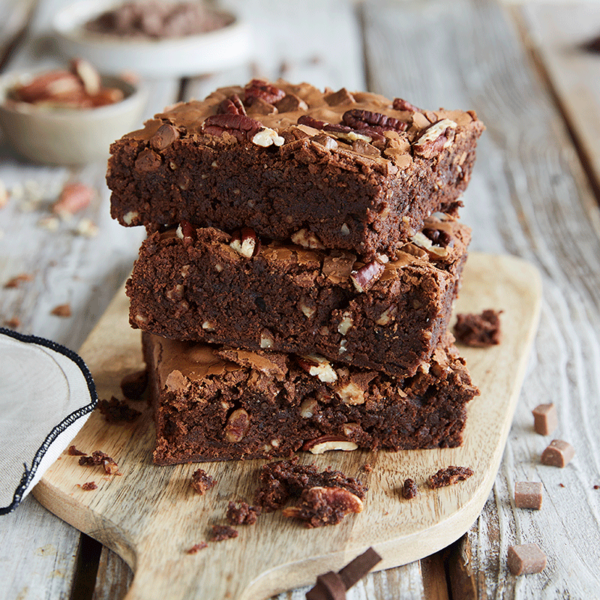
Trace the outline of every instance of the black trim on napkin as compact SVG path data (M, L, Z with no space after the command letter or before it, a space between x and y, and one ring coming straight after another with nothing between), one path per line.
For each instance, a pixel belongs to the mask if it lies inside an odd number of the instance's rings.
M97 391L91 373L82 358L75 352L56 342L32 335L25 335L0 326L0 335L3 334L25 343L31 343L48 348L61 354L73 361L80 369L85 379L92 399L91 403L71 413L57 425L51 431L35 454L31 467L24 463L24 473L14 495L12 503L6 507L0 507L0 515L9 514L20 504L25 491L35 476L38 467L47 450L57 437L78 419L94 410L98 402Z

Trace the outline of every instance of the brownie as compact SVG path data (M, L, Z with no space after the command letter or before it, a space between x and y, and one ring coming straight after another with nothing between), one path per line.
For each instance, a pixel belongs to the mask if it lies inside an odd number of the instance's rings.
M473 111L422 110L399 98L392 100L373 93L326 90L322 92L308 84L293 85L279 79L274 85L253 79L247 86L221 88L203 100L177 104L145 123L144 128L124 136L112 145L106 182L111 190L111 215L125 226L144 225L150 229L187 220L196 226L213 227L228 231L250 227L258 234L281 242L304 230L312 241L329 249L349 250L368 261L380 253L393 257L401 245L422 228L426 217L436 211L456 214L471 175L477 140L485 128Z
M248 258L232 248L239 239L211 228L192 229L186 237L181 230L154 234L144 242L127 287L130 300L130 322L132 326L170 339L214 342L251 350L265 349L311 356L317 353L329 359L398 376L414 375L419 365L428 362L447 329L470 239L470 229L441 213L426 220L426 228L401 249L397 260L384 265L376 262L363 266L354 254L344 251L307 250L299 246L274 242L262 244L258 255ZM359 292L356 281L360 273L371 268L380 269L368 284L362 283L366 291Z
M149 369L157 438L154 460L158 465L233 459L288 457L301 448L316 453L336 449L409 449L459 446L466 418L466 405L478 392L472 383L463 361L451 344L451 335L435 351L431 360L412 377L394 378L378 372L345 367L324 361L318 371L307 372L302 360L292 355L247 351L212 345L175 341L144 333L142 337L145 359Z
M458 314L456 323L454 327L454 333L458 342L473 347L478 347L483 348L500 344L502 336L501 332L500 317L501 311L488 309L479 314Z

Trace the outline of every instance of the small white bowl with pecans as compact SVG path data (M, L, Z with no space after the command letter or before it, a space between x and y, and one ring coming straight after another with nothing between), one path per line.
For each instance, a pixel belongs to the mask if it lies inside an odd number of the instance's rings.
M9 73L0 77L0 127L19 154L35 162L64 165L79 165L108 158L110 144L132 129L140 122L147 96L143 88L118 77L100 76L91 64L86 61L76 59L71 62L70 69L35 72Z

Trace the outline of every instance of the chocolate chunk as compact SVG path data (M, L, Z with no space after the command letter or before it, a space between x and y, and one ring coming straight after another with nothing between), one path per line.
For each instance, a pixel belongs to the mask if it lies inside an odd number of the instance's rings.
M550 403L551 404L541 404L534 408L532 412L534 419L534 428L535 432L541 435L550 435L558 426L558 415L554 404Z
M204 549L209 545L204 541L200 541L202 542L195 544L190 548L187 550L187 554L191 554L189 555L195 554Z
M166 123L161 125L150 140L150 145L157 151L163 150L173 143L175 140L179 139L179 131L172 125Z
M125 375L121 381L120 387L125 397L131 400L137 400L141 398L147 386L148 378L148 373L145 369Z
M110 401L106 400L100 400L98 403L97 408L105 418L108 423L128 422L132 422L141 415L141 412L134 409L130 408L126 402L119 400L113 396Z
M403 498L408 499L406 500L412 499L417 496L417 492L418 493L416 484L413 479L407 478L404 482L402 490L402 494Z
M530 543L514 546L509 546L507 563L509 569L512 574L517 576L526 574L540 573L546 566L547 561L546 556L535 543Z
M543 497L542 492L542 483L538 482L515 482L515 504L517 508L526 508L538 510L541 509Z
M548 466L552 466L562 468L566 467L575 455L575 450L571 444L562 440L553 440L547 448L543 452L541 456L541 463Z
M53 308L51 312L52 315L65 318L71 317L72 313L70 303L59 305Z
M145 149L141 151L139 155L135 161L135 169L138 171L143 173L156 171L160 167L162 163L160 156L153 151L149 148L145 148Z
M458 314L454 330L455 335L458 341L466 345L473 347L485 347L500 344L501 340L501 333L499 316L502 311L489 310L485 310L480 314Z
M429 484L432 489L452 485L460 481L466 480L473 475L473 470L467 467L451 466L440 470L429 478Z
M191 486L198 494L203 495L207 491L216 485L216 481L202 469L197 469L192 475Z
M249 506L247 502L242 501L237 504L233 502L229 502L226 517L228 521L231 525L252 525L256 523L257 519L261 512L261 507Z
M316 586L307 592L306 597L307 600L346 600L346 589L344 583L338 574L331 571L318 576Z
M368 548L364 553L358 556L339 572L339 574L344 583L347 590L354 586L354 585L374 568L383 558L372 548Z
M211 541L222 541L238 537L238 531L229 526L217 525L213 525L211 532Z

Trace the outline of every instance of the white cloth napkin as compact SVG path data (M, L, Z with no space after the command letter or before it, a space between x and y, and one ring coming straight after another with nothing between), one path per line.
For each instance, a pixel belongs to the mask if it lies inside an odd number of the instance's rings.
M0 515L10 513L31 490L80 430L97 403L97 394L91 374L83 361L76 353L54 342L34 336L26 336L4 328L0 328Z

